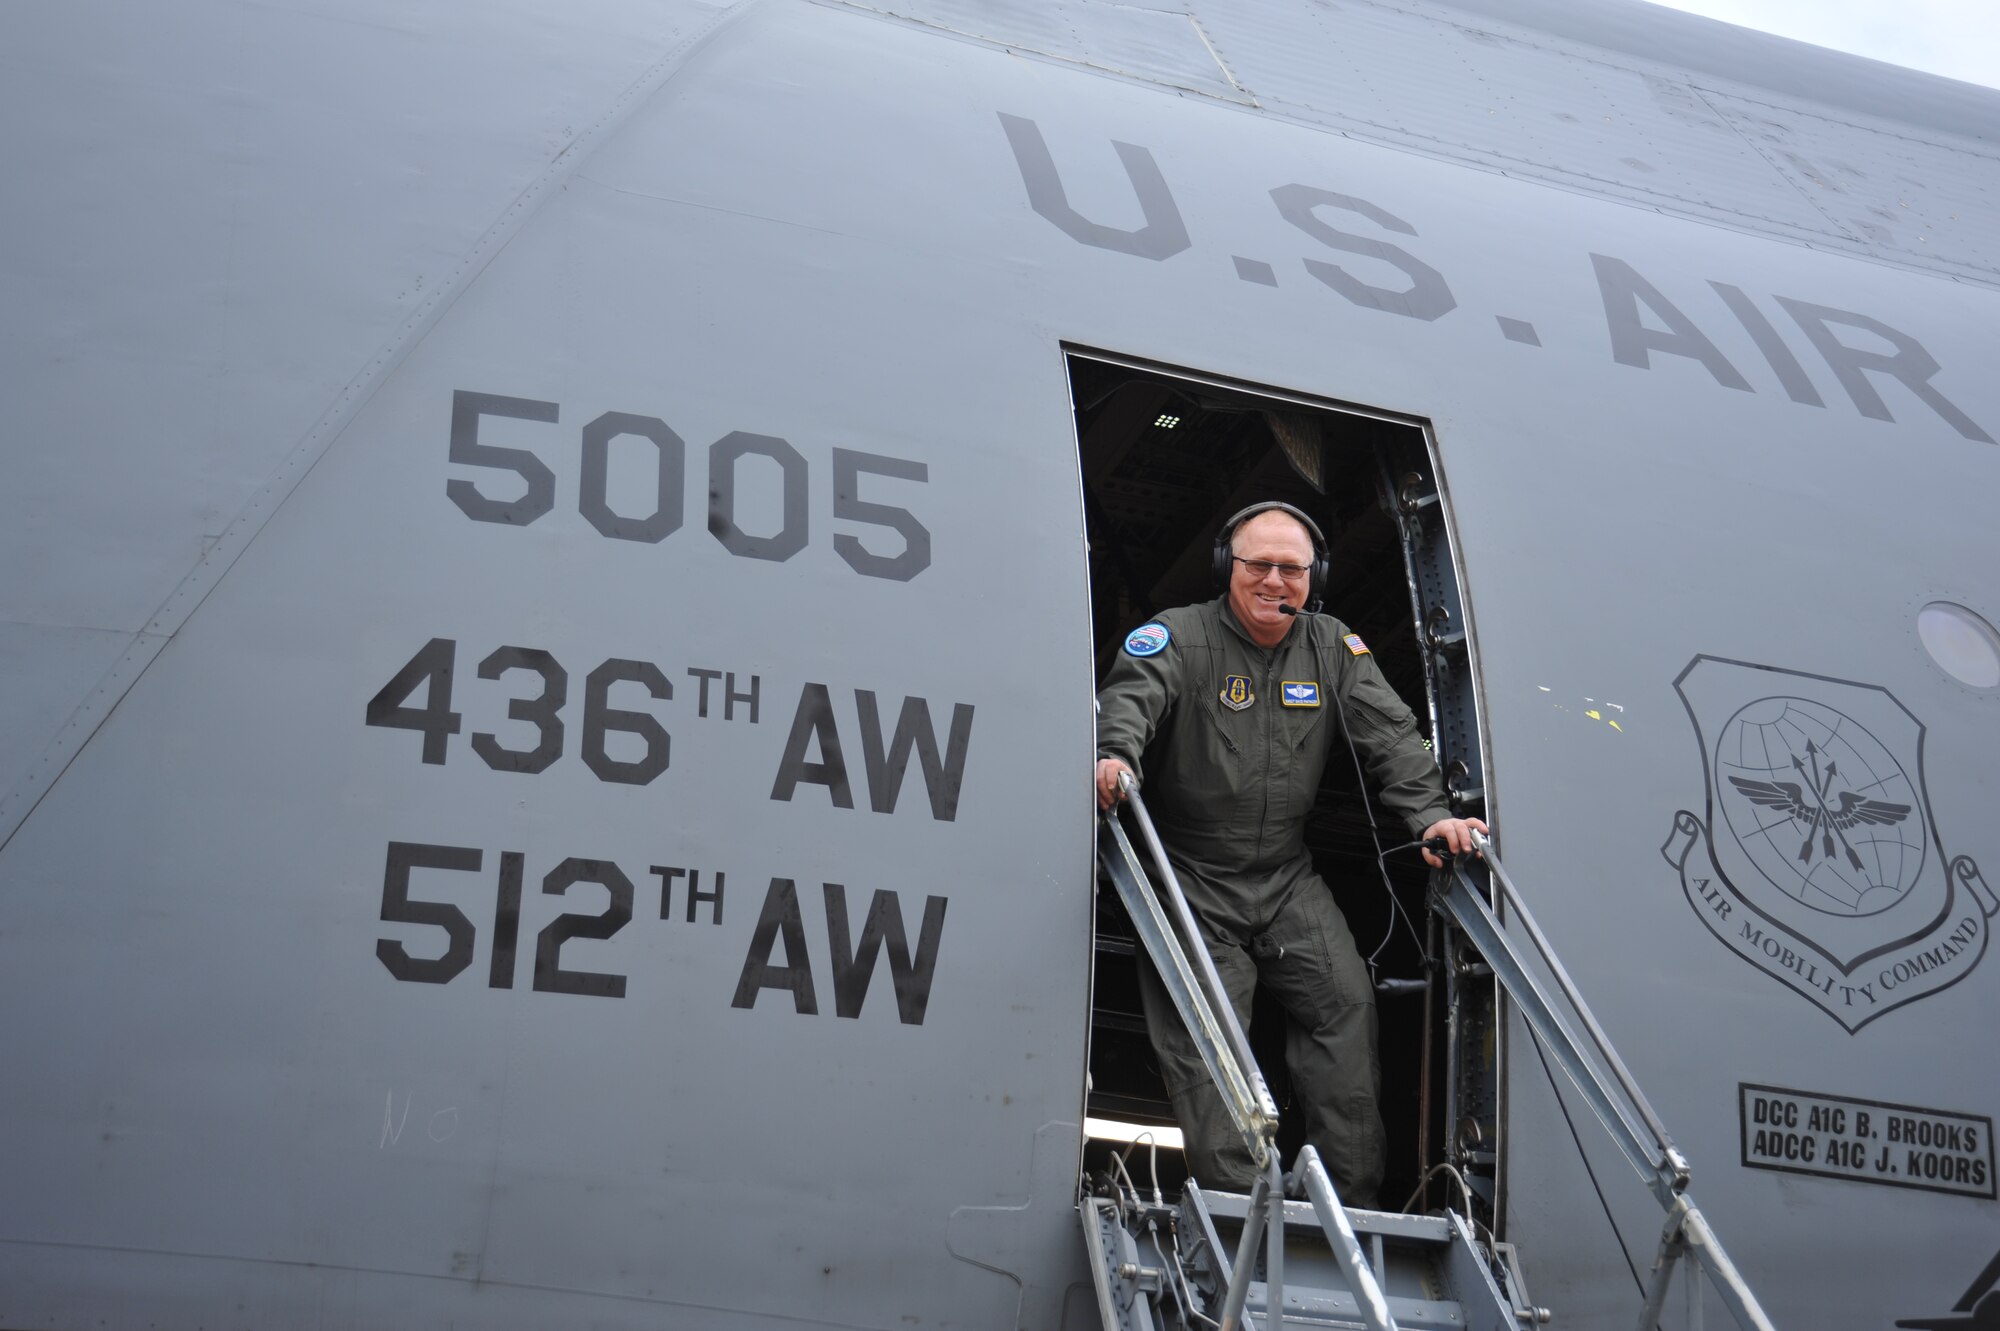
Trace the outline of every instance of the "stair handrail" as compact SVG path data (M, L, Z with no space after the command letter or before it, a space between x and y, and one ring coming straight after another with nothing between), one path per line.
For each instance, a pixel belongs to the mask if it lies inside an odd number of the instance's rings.
M1524 933L1560 991L1568 1016L1529 972L1522 955L1487 902L1464 857L1456 858L1438 896L1448 915L1471 938L1537 1034L1582 1094L1605 1128L1665 1207L1688 1185L1688 1164L1583 998L1515 886L1488 837L1474 829L1472 842L1488 868L1494 897ZM1579 1038L1571 1019L1588 1037Z
M1100 843L1100 855L1127 912L1253 1160L1260 1169L1274 1158L1279 1113L1244 1035L1134 781L1128 773L1120 773L1120 785L1160 875L1155 890L1114 809L1102 811L1101 822L1109 837L1109 846ZM1164 896L1172 908L1171 918L1160 902Z
M1101 859L1259 1170L1220 1311L1219 1331L1240 1331L1259 1238L1265 1239L1267 1325L1283 1328L1283 1265L1285 1182L1277 1152L1278 1112L1133 776L1124 770L1117 781L1159 875L1155 891L1113 807L1100 813L1111 844L1099 846ZM1293 1178L1307 1194L1368 1331L1398 1331L1377 1278L1363 1254L1337 1192L1312 1146L1302 1148ZM1172 917L1161 906L1160 897L1166 897Z
M1651 1188L1668 1217L1640 1325L1649 1328L1657 1316L1674 1261L1685 1254L1702 1269L1737 1322L1748 1331L1775 1330L1690 1194L1691 1168L1567 972L1485 835L1474 829L1472 844L1487 865L1494 895L1528 939L1554 981L1575 1023L1588 1035L1587 1047L1542 985L1529 972L1519 951L1470 873L1467 857L1459 856L1433 892L1436 904L1474 943L1535 1034L1588 1103L1607 1132Z

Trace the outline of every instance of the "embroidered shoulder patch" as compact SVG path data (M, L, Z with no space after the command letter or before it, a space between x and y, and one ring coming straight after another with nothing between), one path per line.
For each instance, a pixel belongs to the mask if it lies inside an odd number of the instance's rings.
M1124 645L1128 654L1137 657L1149 657L1162 651L1169 643L1171 636L1170 631L1164 624L1152 622L1135 629L1128 635Z
M1281 702L1284 707L1316 708L1321 706L1319 681L1298 681L1286 680L1281 682Z
M1349 634L1342 639L1352 654L1356 656L1369 653L1369 649L1360 637L1354 634Z

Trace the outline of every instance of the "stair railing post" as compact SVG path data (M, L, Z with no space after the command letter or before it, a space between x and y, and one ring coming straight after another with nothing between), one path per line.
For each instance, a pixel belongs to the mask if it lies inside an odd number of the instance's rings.
M1334 1254L1336 1262L1354 1294L1359 1312L1370 1331L1396 1331L1396 1326L1374 1270L1363 1251L1345 1209L1315 1149L1310 1144L1301 1150L1293 1177L1303 1188Z
M1646 1300L1639 1317L1638 1331L1653 1331L1663 1310L1676 1264L1685 1252L1682 1236L1682 1224L1688 1209L1687 1199L1683 1196L1676 1198L1668 1213L1650 1275Z
M1264 1182L1270 1212L1265 1231L1266 1251L1266 1331L1284 1331L1284 1286L1285 1194L1278 1154L1274 1148L1266 1165Z
M1718 1295L1740 1325L1754 1331L1776 1331L1699 1209L1690 1201L1681 1228L1684 1243L1692 1256L1700 1262L1703 1271Z
M1239 1331L1250 1282L1254 1270L1258 1244L1267 1222L1265 1202L1271 1189L1269 1173L1258 1178L1252 1189L1219 1319L1220 1331Z
M1683 1297L1686 1302L1688 1331L1702 1331L1704 1320L1704 1310L1699 1265L1699 1261L1690 1261L1684 1266Z

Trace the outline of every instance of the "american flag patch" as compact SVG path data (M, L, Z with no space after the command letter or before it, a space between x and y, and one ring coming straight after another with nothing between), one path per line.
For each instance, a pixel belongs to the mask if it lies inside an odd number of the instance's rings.
M1343 640L1352 654L1357 656L1369 653L1369 649L1360 637L1354 634L1345 635Z

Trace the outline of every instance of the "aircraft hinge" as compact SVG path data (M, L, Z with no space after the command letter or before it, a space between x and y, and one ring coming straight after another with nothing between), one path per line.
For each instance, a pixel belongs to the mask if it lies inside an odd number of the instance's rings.
M1442 605L1435 605L1426 618L1425 635L1428 645L1435 651L1452 651L1462 654L1465 649L1466 635L1462 628L1452 628L1449 608Z
M1436 490L1431 488L1428 479L1419 472L1413 471L1405 475L1397 493L1398 506L1405 515L1414 516L1426 508L1438 504L1440 497Z
M1473 804L1483 805L1485 794L1483 784L1470 784L1471 778L1470 768L1463 759L1454 759L1448 765L1445 772L1445 783L1448 800L1455 806L1461 807Z

